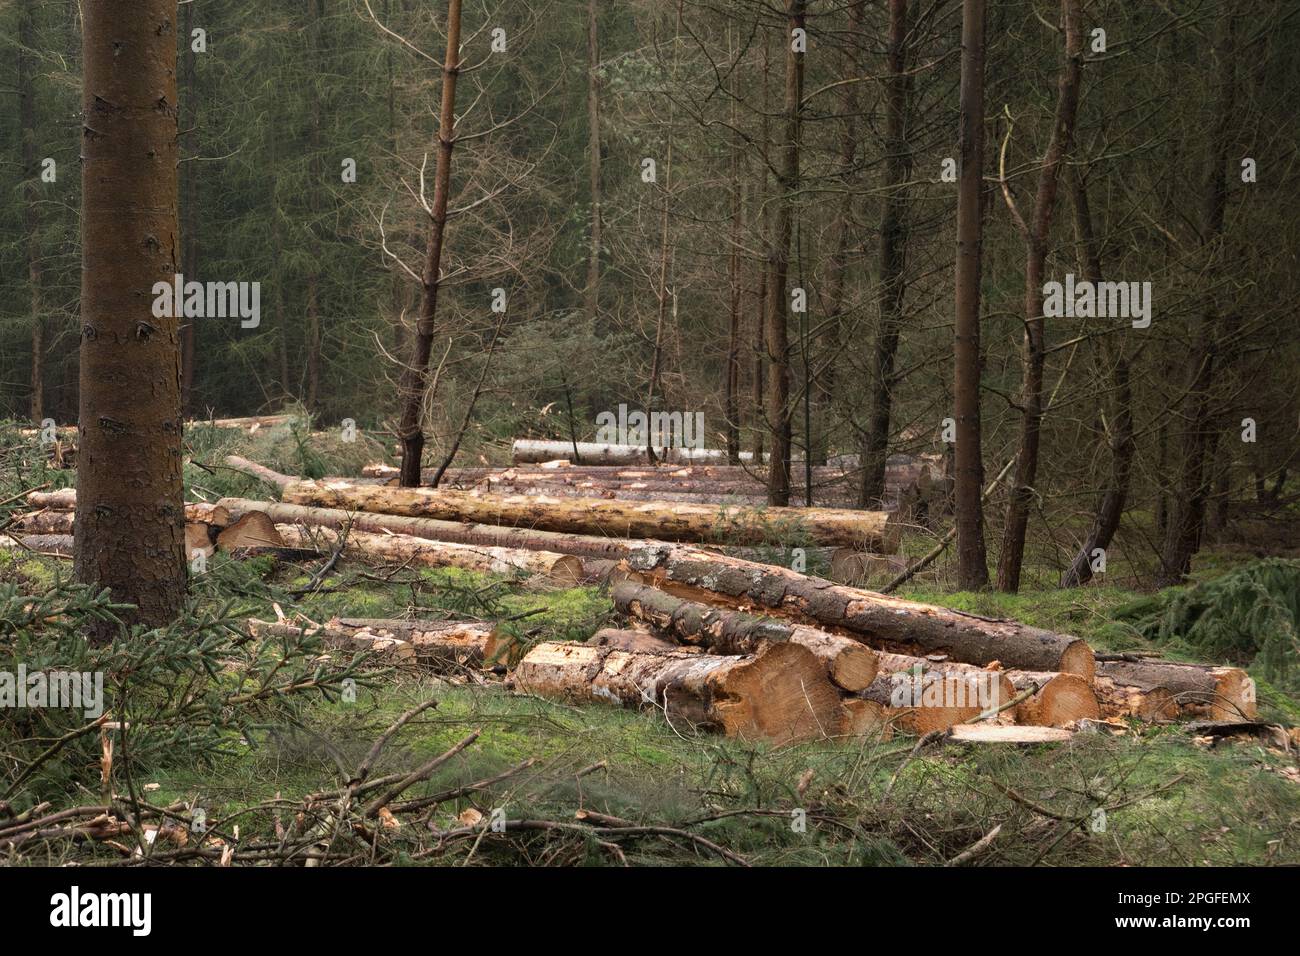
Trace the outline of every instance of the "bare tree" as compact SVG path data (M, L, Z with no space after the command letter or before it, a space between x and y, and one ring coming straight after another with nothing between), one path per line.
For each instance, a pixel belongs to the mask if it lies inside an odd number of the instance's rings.
M434 335L450 184L452 154L455 141L455 102L457 77L460 69L460 41L462 0L449 0L447 19L447 42L443 66L437 154L433 196L423 272L421 278L422 290L411 361L402 371L399 387L401 410L399 437L402 448L402 460L399 480L401 487L415 487L420 484L422 456L425 440L421 420L428 368Z
M1019 399L1021 422L1016 464L1008 503L998 567L998 589L1009 592L1018 591L1030 505L1036 492L1043 403L1043 375L1046 356L1043 307L1043 280L1060 171L1071 144L1077 111L1082 60L1082 43L1078 0L1061 0L1061 18L1065 35L1065 60L1058 83L1058 94L1052 133L1041 166L1034 203L1028 222L1020 216L1004 178L1003 185L1005 197L1027 246L1024 286L1025 333L1022 355L1022 386Z

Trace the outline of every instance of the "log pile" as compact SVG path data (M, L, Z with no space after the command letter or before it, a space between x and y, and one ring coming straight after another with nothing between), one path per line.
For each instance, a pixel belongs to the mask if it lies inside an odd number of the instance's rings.
M600 630L585 644L540 643L523 654L507 679L520 692L572 701L609 703L657 712L678 731L691 727L775 742L942 731L967 739L1050 739L1059 731L1104 719L1250 721L1256 716L1254 682L1240 669L1131 658L1097 660L1087 643L1074 636L893 597L754 560L760 551L706 546L725 517L727 540L763 543L785 519L797 523L804 538L825 549L831 564L849 559L843 547L896 548L897 529L886 512L827 509L725 509L693 503L484 492L478 489L404 489L348 480L301 481L240 460L236 466L282 489L283 502L230 498L185 506L189 551L277 549L333 562L346 555L398 566L456 567L485 572L530 575L562 586L607 579L623 626ZM337 619L325 623L249 621L250 632L263 639L292 636L310 625L330 647L367 650L391 660L475 669L501 667L506 638L489 625ZM28 494L29 512L12 520L0 544L56 554L71 553L76 495L70 490ZM587 465L540 469L581 475ZM626 481L641 481L640 469L624 472ZM710 481L725 466L707 465Z

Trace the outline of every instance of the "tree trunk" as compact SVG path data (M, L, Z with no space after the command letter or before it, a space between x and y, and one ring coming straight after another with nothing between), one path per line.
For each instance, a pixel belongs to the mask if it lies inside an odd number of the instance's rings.
M863 644L850 638L812 628L684 600L634 581L623 581L615 585L611 595L616 610L623 615L648 625L657 632L716 654L758 654L770 644L787 641L803 645L822 661L832 682L845 691L859 691L870 685L877 672L876 655Z
M790 401L791 372L789 359L787 281L795 204L799 181L804 62L804 53L795 50L794 31L804 29L806 0L785 0L787 24L786 36L785 125L772 236L768 254L767 326L766 345L770 368L767 402L771 447L768 493L769 504L786 507L789 503L792 416Z
M998 661L1005 667L1034 671L1064 671L1091 680L1094 670L1093 652L1083 640L1075 637L896 598L811 577L778 566L759 564L690 547L659 544L636 550L626 561L628 571L640 575L642 580L684 598L733 607L751 607L837 632L859 635L865 643L887 651L917 655L941 654L960 662L983 665Z
M1030 220L1022 226L1027 246L1024 289L1025 331L1022 358L1023 377L1020 397L1021 423L1016 462L1010 490L998 567L998 589L1015 593L1019 588L1030 506L1035 497L1042 415L1042 388L1046 351L1043 309L1043 280L1060 171L1071 145L1079 98L1082 40L1079 0L1061 0L1061 15L1065 33L1065 59L1059 81L1053 131L1043 158Z
M1209 488L1207 453L1213 421L1210 393L1215 380L1220 310L1214 290L1214 276L1221 272L1219 241L1223 231L1227 194L1227 162L1235 99L1233 12L1223 11L1213 54L1218 67L1218 97L1208 145L1200 228L1208 284L1195 344L1188 356L1185 395L1179 412L1183 430L1176 486L1165 530L1157 586L1181 583L1190 570L1192 557L1198 549Z
M858 84L850 81L842 89L843 116L838 163L838 182L844 192L838 204L835 246L828 265L826 356L811 385L816 401L819 426L810 443L809 455L814 464L824 464L829 453L830 430L829 423L836 381L836 360L842 348L842 323L846 298L848 246L853 223L852 211L856 160L858 147L857 124L859 97ZM847 8L849 43L860 43L858 36L862 29L863 1L855 0ZM859 69L856 59L847 53L842 69L845 80L854 77Z
M199 280L199 242L198 179L201 166L195 159L199 151L198 122L197 118L199 98L196 75L196 57L192 43L194 2L184 4L182 22L183 71L182 76L184 96L181 102L182 114L179 123L181 130L186 131L185 146L191 158L190 164L181 166L183 192L181 234L181 272L190 280ZM182 353L181 364L181 389L183 414L189 419L195 414L194 391L197 326L193 318L184 320L181 330Z
M1121 343L1105 349L1106 358L1112 367L1112 394L1110 400L1110 433L1111 467L1108 481L1097 504L1094 520L1084 543L1060 581L1060 587L1076 587L1087 583L1092 576L1093 551L1108 548L1121 520L1128 492L1135 447L1132 412L1132 393L1129 363ZM1100 254L1091 219L1086 184L1080 171L1072 175L1071 191L1082 270L1087 281L1098 283L1102 281Z
M908 0L890 0L887 69L889 75L886 104L884 197L879 246L879 311L880 327L873 358L870 414L862 451L862 475L859 502L862 507L873 506L882 499L892 412L894 365L903 318L903 301L906 289L905 272L909 229L907 183L911 176L912 162L907 133L911 78L907 70Z
M981 276L984 94L984 44L985 0L963 0L959 141L960 164L958 189L954 340L954 406L955 430L954 504L958 559L958 587L968 591L988 586L982 498L983 474L980 414L980 383L982 364L980 342L980 280Z
M649 501L622 501L599 498L561 498L538 495L489 495L446 489L412 489L353 484L343 480L317 482L308 480L287 487L281 497L284 502L315 506L466 521L567 532L696 541L720 538L735 544L760 544L770 540L784 528L799 527L805 538L815 544L853 546L878 551L896 550L899 537L886 512L828 509L732 509L688 503L668 504Z
M154 283L171 281L178 267L177 175L176 0L140 0L127 14L115 0L84 0L83 11L82 264L76 570L77 581L110 589L115 600L136 605L125 619L156 627L172 621L182 606L186 581L182 495L179 329L175 315L155 316L151 307ZM114 632L106 625L94 625L91 636L104 640Z
M602 200L601 181L600 87L598 70L600 65L597 0L587 0L587 62L588 148L590 203L590 237L587 279L585 293L585 306L588 319L595 322L599 309L600 261L602 237L601 204Z
M399 434L402 451L400 485L411 488L419 485L424 444L422 416L427 374L435 326L454 140L456 82L460 67L461 0L449 0L447 19L447 42L443 70L437 160L432 211L422 278L422 291L412 359L402 371L399 384L401 411Z
M842 732L845 717L837 691L826 677L821 662L805 648L791 643L774 644L757 656L719 656L685 652L677 654L636 653L609 647L548 642L537 645L522 659L512 675L516 688L535 695L582 702L615 702L625 707L659 709L673 726L685 731L691 727L777 744L836 736Z
M321 273L320 269L321 253L317 221L316 198L320 189L324 187L320 137L321 115L320 95L316 83L309 83L310 111L310 126L309 141L312 187L308 191L312 220L309 224L310 265L307 280L305 311L306 315L306 388L304 403L310 412L317 412L320 396L321 336L320 299ZM322 25L326 0L308 0L309 18L307 34L310 54L315 63L319 64L324 54L321 39Z
M40 181L36 148L37 124L35 105L35 81L30 51L37 49L34 24L37 0L25 0L20 14L17 87L21 144L21 177L26 181L20 194L23 202L23 230L26 237L31 331L30 390L30 413L32 421L39 424L44 417L43 357L45 348L42 297L42 274L40 248L40 220L39 207Z

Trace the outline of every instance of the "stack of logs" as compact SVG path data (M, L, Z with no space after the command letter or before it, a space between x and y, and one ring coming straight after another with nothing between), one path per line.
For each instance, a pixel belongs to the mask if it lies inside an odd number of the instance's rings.
M695 502L630 501L455 489L404 489L353 480L297 480L236 459L227 460L280 488L280 501L231 498L185 506L190 553L248 549L284 551L291 555L341 554L396 564L536 575L565 586L584 580L608 581L624 628L598 631L587 644L540 643L518 658L508 680L521 692L576 701L605 701L660 711L669 722L777 742L905 732L920 734L975 724L996 729L1078 727L1084 722L1127 718L1245 720L1255 717L1254 685L1241 669L1133 658L1101 659L1079 638L892 597L749 559L775 528L795 521L812 546L896 550L898 529L886 512L837 509L722 508ZM500 666L511 651L490 625L449 625L445 622L332 621L322 633L338 646L363 646L402 658L451 661L474 667ZM75 491L29 494L30 512L15 519L1 543L57 553L70 553ZM259 635L301 624L249 622ZM716 538L723 523L730 550L698 544Z

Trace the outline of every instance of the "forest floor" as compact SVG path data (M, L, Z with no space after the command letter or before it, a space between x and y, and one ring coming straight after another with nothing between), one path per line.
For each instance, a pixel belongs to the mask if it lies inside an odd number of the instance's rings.
M1295 752L1252 737L1213 741L1194 738L1179 726L1131 726L1125 734L1079 733L1066 745L1004 747L945 744L915 751L915 738L809 743L777 749L674 727L660 714L566 704L520 695L471 674L447 677L373 667L360 672L355 701L337 693L300 694L291 709L266 708L224 727L222 748L161 747L136 760L132 782L154 806L202 807L227 835L240 827L240 846L273 843L308 796L343 784L388 726L422 702L437 702L407 722L376 758L374 774L397 773L424 763L476 731L478 736L404 796L444 795L417 813L356 834L341 862L472 864L630 864L878 865L945 864L978 843L969 865L1227 865L1300 863L1300 773ZM272 618L275 604L321 622L332 617L466 616L498 622L522 640L582 640L614 619L607 593L598 586L557 589L458 570L380 569L345 560L304 597L320 561L298 564L262 557L234 560L219 552L195 582L193 614ZM1017 595L948 592L942 568L913 582L903 596L1080 635L1099 652L1142 649L1152 645L1115 620L1113 611L1145 596L1122 582L1056 590L1051 559L1039 553L1029 589ZM266 493L255 480L211 465L233 450L288 472L311 475L356 473L375 448L322 448L282 433L255 441L191 434L186 484L203 496ZM46 800L53 810L80 805L100 790L101 750L92 736L85 747L66 747L10 796L13 814ZM28 596L59 588L70 573L69 561L0 550L0 586ZM27 844L10 862L140 862L121 841L71 840ZM1251 668L1260 688L1261 719L1291 726L1300 718L1300 690ZM73 473L11 458L0 480L0 501L41 483L70 484ZM43 747L54 734L0 717L0 759L15 773L33 740ZM1227 544L1198 557L1197 577L1212 577L1253 558L1249 549ZM600 839L574 823L582 810L643 828ZM479 824L494 815L532 823L497 833ZM922 554L929 540L919 534L907 549ZM1179 647L1163 647L1168 657L1190 659Z

